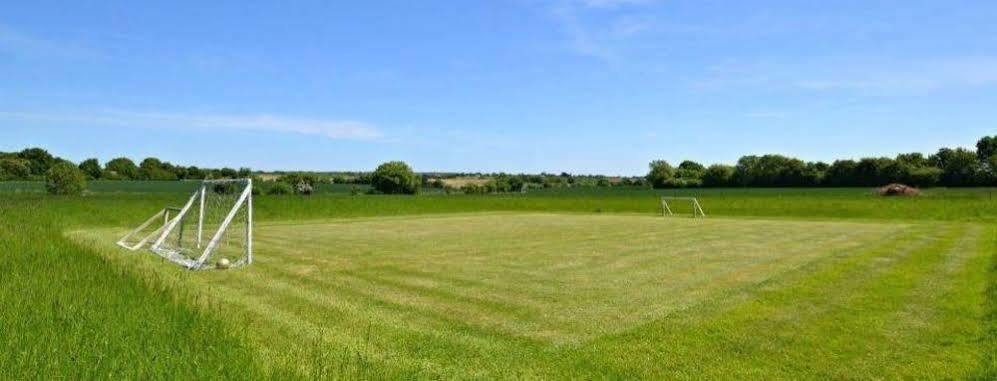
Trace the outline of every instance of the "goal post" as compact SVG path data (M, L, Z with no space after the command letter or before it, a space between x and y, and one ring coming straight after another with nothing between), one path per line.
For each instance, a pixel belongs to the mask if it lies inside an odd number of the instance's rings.
M162 231L168 221L167 209L165 208L160 210L153 215L137 227L120 238L116 243L120 246L129 250L135 251L144 246L152 238ZM155 223L162 220L160 225Z
M150 242L149 249L165 259L193 270L205 269L213 267L226 268L251 264L253 260L252 249L252 179L226 179L222 180L204 180L180 208L165 208L118 241L118 245L135 251ZM162 224L157 228L152 228L161 218ZM141 235L141 240L134 241Z
M704 218L706 215L701 205L696 197L685 197L663 196L660 199L660 204L662 216L675 216L676 214L673 210L672 206L676 204L681 204L688 205L688 209L691 210L691 214L693 218ZM670 206L669 202L673 203Z

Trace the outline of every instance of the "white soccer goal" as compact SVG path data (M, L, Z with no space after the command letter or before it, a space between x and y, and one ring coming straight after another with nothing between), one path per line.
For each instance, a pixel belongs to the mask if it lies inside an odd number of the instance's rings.
M687 205L691 212L693 218L701 217L699 218L707 217L701 206L697 198L693 197L680 197L662 196L660 200L662 216L673 216L677 214L673 212L672 206L676 203ZM668 205L671 201L673 205Z
M205 180L181 208L165 208L154 215L137 228L118 241L119 245L130 250L137 250L148 244L151 251L167 259L190 269L198 269L235 267L251 264L253 259L252 244L253 215L252 210L252 179L235 179L231 180Z

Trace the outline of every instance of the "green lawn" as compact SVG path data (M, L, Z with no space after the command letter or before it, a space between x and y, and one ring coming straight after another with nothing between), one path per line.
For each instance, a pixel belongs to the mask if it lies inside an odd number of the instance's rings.
M192 274L171 285L225 304L249 330L249 340L269 363L299 369L304 376L339 368L364 377L488 378L888 378L948 376L958 378L978 375L985 360L985 298L993 231L980 225L955 223L877 223L668 218L637 216L536 213L478 213L468 214L289 222L257 226L257 264L244 270ZM127 253L110 245L119 229L77 234L117 263L166 279L177 270L151 256ZM315 352L332 354L316 361Z

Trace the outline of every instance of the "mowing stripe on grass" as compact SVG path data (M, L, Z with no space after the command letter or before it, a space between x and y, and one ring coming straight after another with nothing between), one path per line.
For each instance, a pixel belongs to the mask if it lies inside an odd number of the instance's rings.
M274 364L295 364L295 358L326 350L333 355L302 365L305 375L343 366L355 374L386 377L447 378L785 378L925 376L954 370L963 375L981 361L980 346L966 337L979 338L979 315L955 316L979 301L981 287L979 226L955 224L893 224L709 219L666 219L641 216L528 214L498 214L377 218L303 225L260 225L257 264L239 271L198 273L190 283L246 311L257 324L254 341ZM948 365L938 362L943 356L955 359Z

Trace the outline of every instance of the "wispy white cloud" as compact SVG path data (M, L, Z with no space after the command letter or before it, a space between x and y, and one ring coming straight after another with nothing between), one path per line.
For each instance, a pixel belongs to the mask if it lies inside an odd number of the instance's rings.
M606 61L614 61L620 58L617 47L625 39L633 37L650 29L653 21L633 9L644 6L658 2L654 0L569 0L567 1L555 1L547 6L546 10L556 20L566 37L566 43L568 48L578 54L596 58Z
M383 133L374 125L364 122L279 116L266 114L250 115L179 113L143 112L116 110L46 113L5 111L0 111L0 119L39 123L75 123L93 125L146 128L173 128L257 131L287 133L321 136L332 139L359 140L377 140L383 137Z

